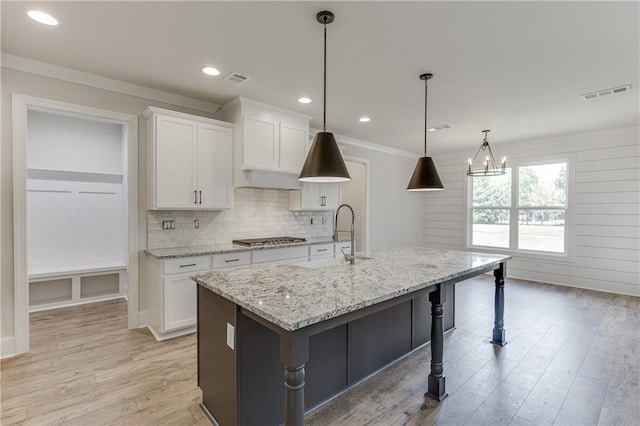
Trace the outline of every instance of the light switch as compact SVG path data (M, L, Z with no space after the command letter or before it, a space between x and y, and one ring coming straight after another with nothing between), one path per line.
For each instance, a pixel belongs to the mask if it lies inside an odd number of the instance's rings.
M227 323L227 346L229 346L233 351L234 349L234 326L229 323Z

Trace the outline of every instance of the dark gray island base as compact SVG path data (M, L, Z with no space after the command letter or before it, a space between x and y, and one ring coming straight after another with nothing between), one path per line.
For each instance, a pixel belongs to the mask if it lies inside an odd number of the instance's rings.
M503 324L505 267L508 256L423 249L404 249L374 253L361 265L343 265L315 270L293 265L251 267L224 273L215 272L193 278L199 283L198 292L198 383L203 393L202 408L219 425L304 425L304 412L331 398L431 340L432 360L427 395L439 401L446 397L443 363L443 332L454 327L455 283L493 270L496 282L495 303L496 316L492 344L504 345L505 337ZM393 275L375 260L390 262L400 270ZM449 265L434 267L432 261L449 260ZM268 288L274 289L270 294L259 295ZM324 312L329 304L334 308L330 313ZM307 299L317 297L317 304Z

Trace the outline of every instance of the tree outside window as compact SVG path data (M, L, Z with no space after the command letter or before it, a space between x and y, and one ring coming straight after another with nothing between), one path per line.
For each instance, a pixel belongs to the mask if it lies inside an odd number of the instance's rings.
M509 169L507 175L496 177L476 177L471 180L472 198L471 245L559 253L565 253L565 222L567 207L567 162L555 162L546 164L520 166ZM515 200L511 200L513 192Z

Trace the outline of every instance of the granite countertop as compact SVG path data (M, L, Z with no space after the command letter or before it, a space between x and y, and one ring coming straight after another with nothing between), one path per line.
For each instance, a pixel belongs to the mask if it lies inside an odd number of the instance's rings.
M184 257L218 254L234 252L263 250L286 247L334 243L332 237L317 237L315 238L308 238L303 242L299 242L253 247L230 243L222 244L198 246L169 248L144 250L146 254L159 259L177 258ZM340 241L349 241L341 239Z
M337 265L317 268L292 264L276 263L253 265L231 270L218 270L191 276L198 284L288 331L292 331L421 289L506 261L511 256L425 248L401 248L376 251L367 254L365 259L356 260L355 266L345 262Z

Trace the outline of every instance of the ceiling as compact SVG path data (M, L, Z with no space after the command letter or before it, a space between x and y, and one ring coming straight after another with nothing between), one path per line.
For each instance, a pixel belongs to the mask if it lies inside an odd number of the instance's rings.
M418 153L422 151L424 123L424 83L417 77L425 71L435 74L429 82L428 127L449 123L453 128L429 133L429 152L435 153L466 149L473 153L482 140L482 129L491 129L490 142L495 145L639 124L640 4L636 2L178 2L1 2L2 52L191 97L222 105L238 95L312 115L312 127L322 128L322 25L315 20L316 12L329 9L337 16L328 27L327 131ZM58 18L58 27L46 27L27 18L26 11L36 7ZM632 86L628 93L585 101L579 95L623 85ZM221 79L233 70L251 77L242 87L225 85ZM218 67L222 74L216 78L204 75L200 69L207 65ZM314 101L303 106L296 101L303 94ZM372 118L368 124L357 122L362 114Z

